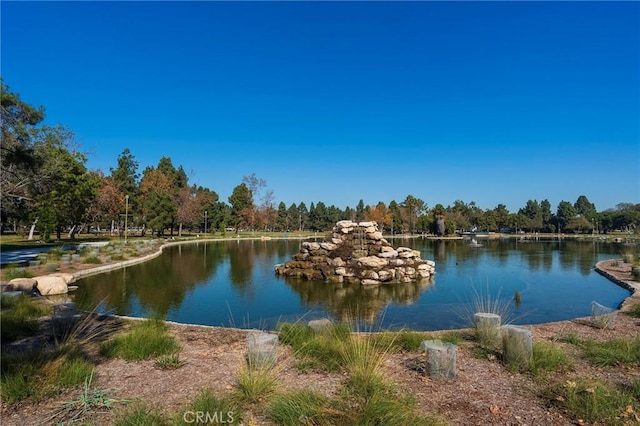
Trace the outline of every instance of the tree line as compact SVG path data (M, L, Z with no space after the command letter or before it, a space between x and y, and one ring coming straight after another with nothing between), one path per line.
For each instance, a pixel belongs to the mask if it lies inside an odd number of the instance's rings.
M73 132L63 125L51 126L41 124L45 116L44 108L28 105L2 81L1 104L2 109L1 138L1 229L15 231L36 228L43 240L48 241L54 233L59 240L63 231L73 238L77 232L91 230L122 234L126 225L130 232L159 235L180 235L185 231L203 233L249 230L290 232L299 231L328 231L338 220L375 221L386 234L431 233L441 235L452 235L462 230L514 232L608 232L614 230L636 231L640 225L640 204L622 203L611 209L599 212L584 194L573 202L561 201L554 210L548 200L530 200L516 212L509 212L504 204L485 210L474 204L459 200L445 207L441 203L429 208L423 200L410 194L400 201L379 202L368 206L361 200L353 207L339 208L319 201L308 206L303 202L287 205L283 202L276 203L274 191L268 188L265 180L253 174L244 176L225 203L214 190L190 183L183 166L174 166L170 157L161 157L155 167L149 166L140 172L135 155L126 147L108 172L87 170L87 159L75 142Z

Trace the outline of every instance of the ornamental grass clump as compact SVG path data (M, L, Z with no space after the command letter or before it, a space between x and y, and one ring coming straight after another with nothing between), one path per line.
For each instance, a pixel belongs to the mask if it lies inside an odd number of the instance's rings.
M179 347L178 343L174 337L170 335L164 321L157 319L149 319L140 321L134 324L129 331L118 334L110 338L107 342L102 345L101 354L110 357L118 357L128 360L141 360L164 355L169 355L178 351Z

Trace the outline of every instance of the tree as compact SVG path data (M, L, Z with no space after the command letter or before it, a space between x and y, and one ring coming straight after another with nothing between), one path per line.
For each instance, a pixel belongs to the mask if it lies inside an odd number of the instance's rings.
M391 216L391 234L398 233L403 233L403 223L402 214L399 206L395 200L392 200L389 204L389 212Z
M446 210L442 204L436 204L432 212L435 226L434 233L440 236L444 236L447 232L446 231L446 224L445 220L446 216Z
M284 202L281 201L278 205L277 214L277 230L287 232L289 228L289 220L287 208Z
M553 215L551 209L551 203L546 199L540 202L540 209L543 226L544 227L551 232L555 232L555 228L552 223Z
M537 200L528 200L526 206L520 209L518 213L522 218L520 222L520 227L522 228L534 230L540 230L543 226L542 215L542 211L539 204L538 204Z
M375 207L368 209L365 219L368 221L373 221L377 222L380 229L383 230L391 224L391 215L389 210L384 202L380 201Z
M75 235L75 227L82 222L89 206L95 197L99 184L99 180L95 174L88 173L85 165L86 159L83 154L68 149L73 140L73 132L62 126L51 127L43 126L34 135L34 151L41 166L38 179L33 182L34 205L38 220L38 226L44 239L49 240L49 234L55 230L59 240L63 228L68 225L72 226L71 238Z
M299 230L302 231L302 230L307 228L309 223L309 212L304 202L302 202L298 205L299 221Z
M99 182L96 196L88 209L89 217L91 223L100 225L110 223L111 225L111 232L113 232L113 225L118 222L120 213L124 213L125 207L125 195L118 187L113 177L105 177L100 174L96 174L96 178Z
M355 220L356 222L360 222L365 220L365 207L364 202L361 198L356 206L355 213Z
M577 214L575 207L569 202L565 201L561 201L558 205L557 210L557 215L556 215L558 223L558 233L562 230L566 229L567 225Z
M44 118L44 110L42 106L36 108L22 101L19 94L11 92L8 87L0 77L1 90L0 95L1 116L0 125L1 136L0 151L0 163L2 167L2 173L0 173L0 202L1 222L4 223L11 218L25 217L28 208L29 190L33 183L33 179L37 176L38 160L34 152L32 136L35 128Z
M237 232L241 226L247 227L253 225L254 206L252 193L245 183L242 183L233 189L231 196L229 196L228 200L231 205L231 212L233 222Z
M578 197L578 198L574 204L575 209L577 214L589 220L590 221L596 218L597 214L596 208L594 204L590 202L586 196L582 195Z
M131 196L129 201L131 205L136 194L137 193L138 183L140 176L137 171L138 167L138 163L133 155L128 148L125 148L121 154L117 158L117 168L110 168L111 178L119 190L126 195Z

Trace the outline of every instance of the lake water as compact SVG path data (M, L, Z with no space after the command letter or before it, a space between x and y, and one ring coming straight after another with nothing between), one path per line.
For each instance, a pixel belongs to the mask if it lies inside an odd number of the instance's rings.
M342 320L352 319L367 329L407 327L418 330L437 330L469 326L468 315L474 312L474 301L483 300L498 304L507 311L512 323L520 324L548 322L589 316L592 300L615 309L629 293L595 272L592 267L599 261L620 256L622 246L612 243L560 241L522 243L512 240L483 241L484 247L470 247L467 241L443 241L389 238L394 247L407 246L421 251L421 258L436 261L436 276L430 284L396 284L371 287L287 279L274 275L274 266L290 259L300 248L301 240L255 240L223 241L175 246L166 249L162 256L142 264L78 280L79 289L71 294L80 308L131 316L147 316L156 313L176 322L219 326L272 329L281 321L307 320L326 316ZM516 306L513 295L520 294L520 304Z

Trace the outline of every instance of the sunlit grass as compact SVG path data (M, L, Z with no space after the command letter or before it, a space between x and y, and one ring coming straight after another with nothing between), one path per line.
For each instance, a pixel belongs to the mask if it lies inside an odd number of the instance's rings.
M179 348L178 343L174 337L170 335L164 322L157 319L151 319L136 322L130 330L114 336L101 347L101 354L108 357L118 357L128 360L141 360L156 356L169 355L176 352Z

